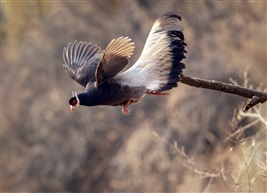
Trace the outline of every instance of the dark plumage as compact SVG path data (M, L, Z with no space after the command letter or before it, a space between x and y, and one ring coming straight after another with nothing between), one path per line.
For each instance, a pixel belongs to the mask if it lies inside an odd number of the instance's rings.
M178 86L179 76L182 72L185 66L181 61L185 58L184 54L186 54L184 38L181 27L179 25L181 17L173 13L166 13L156 20L150 32L142 53L139 59L131 68L124 72L121 71L127 66L129 57L133 54L134 48L134 44L130 38L120 38L112 40L107 46L105 50L101 50L98 46L91 43L74 41L64 48L63 53L64 67L67 74L74 80L86 88L85 92L79 94L73 93L73 97L69 100L71 112L80 105L88 106L103 105L110 105L114 106L121 105L124 115L129 113L128 105L132 103L137 102L143 98L147 94L166 95L162 92Z

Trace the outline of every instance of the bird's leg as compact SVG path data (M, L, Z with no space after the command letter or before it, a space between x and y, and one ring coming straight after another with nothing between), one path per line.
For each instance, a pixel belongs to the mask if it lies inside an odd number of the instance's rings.
M152 91L148 90L150 91L146 91L146 94L155 95L162 96L169 95L169 93L165 93L156 91Z

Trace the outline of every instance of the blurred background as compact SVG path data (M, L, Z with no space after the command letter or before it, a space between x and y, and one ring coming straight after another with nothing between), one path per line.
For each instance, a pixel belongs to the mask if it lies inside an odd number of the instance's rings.
M111 39L123 36L131 37L137 46L129 64L134 63L139 57L153 22L163 13L171 11L181 15L188 52L184 74L201 78L234 83L261 90L266 89L266 1L145 1L85 1L81 2L47 1L35 1L3 1L0 8L1 42L1 136L2 191L7 192L75 192L202 192L227 191L266 192L267 167L266 134L266 104L261 104L247 113L241 110L247 99L219 92L195 88L180 84L178 88L171 90L169 96L147 96L140 103L131 105L131 114L125 117L121 112L121 107L80 107L73 114L69 110L68 101L73 90L79 92L85 90L66 75L62 67L62 50L70 41L79 40L96 43L104 49Z

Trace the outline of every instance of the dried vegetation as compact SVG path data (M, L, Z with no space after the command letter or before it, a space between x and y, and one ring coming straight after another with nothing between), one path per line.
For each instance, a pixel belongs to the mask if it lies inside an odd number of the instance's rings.
M155 19L161 14L168 11L174 11L182 16L188 54L187 54L185 75L227 82L232 78L232 82L239 83L248 87L258 86L262 89L266 87L266 2L262 1L199 1L195 2L165 1L92 1L88 2L40 1L6 1L1 3L1 72L2 109L1 124L2 128L1 137L2 190L6 192L61 192L65 191L86 192L232 192L266 192L267 169L266 130L266 104L256 106L247 112L240 110L246 101L242 98L218 92L199 89L180 84L178 88L171 91L169 96L156 97L148 96L140 103L132 106L132 115L123 116L119 107L81 107L74 113L69 112L68 100L72 90L83 90L80 86L68 78L62 67L62 49L71 41L77 40L92 41L103 48L111 39L123 36L131 37L136 43L135 53L131 60L131 65L139 57L148 33ZM244 84L244 68L249 67Z

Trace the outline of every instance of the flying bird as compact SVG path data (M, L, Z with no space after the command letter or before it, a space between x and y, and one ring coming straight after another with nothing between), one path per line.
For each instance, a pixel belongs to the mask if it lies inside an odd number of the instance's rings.
M128 105L139 102L146 94L159 95L167 95L166 91L176 87L179 80L179 76L186 65L182 61L185 57L186 52L185 47L184 36L180 25L181 17L173 13L166 13L157 19L154 23L146 41L144 48L138 60L127 70L123 71L128 64L128 60L132 55L134 51L134 44L129 37L121 37L113 40L107 45L105 50L90 42L81 41L78 43L77 41L71 42L63 49L63 58L64 62L63 66L67 74L74 80L84 87L85 91L81 93L72 92L72 97L69 101L71 112L81 105L88 106L104 105L117 106L122 106L122 110L123 114L128 115L130 111Z

